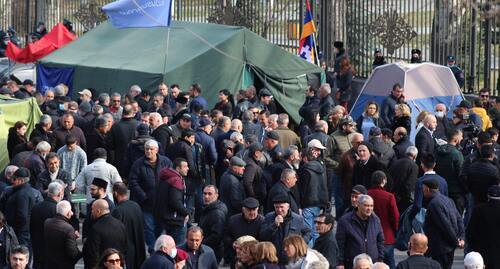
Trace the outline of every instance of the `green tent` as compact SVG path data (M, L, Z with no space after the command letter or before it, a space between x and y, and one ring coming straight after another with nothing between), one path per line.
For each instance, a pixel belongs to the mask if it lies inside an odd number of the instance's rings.
M40 117L42 114L37 103L35 98L21 100L0 96L0 169L3 169L9 162L7 147L7 140L9 128L14 126L17 121L22 121L27 123L27 131L26 136L29 137L29 135L34 128L35 124L39 122Z
M100 92L126 92L132 84L136 84L153 92L161 81L171 84L176 83L186 90L192 83L200 83L204 95L211 105L216 104L219 90L226 88L233 92L253 84L266 87L271 90L275 99L291 116L294 120L299 121L298 109L305 98L304 90L310 78L318 81L323 70L317 66L313 65L269 42L246 28L221 25L183 22L173 22L170 27L115 29L109 22L105 22L68 45L40 60L43 67L75 67L73 82L74 93L85 88L93 88Z

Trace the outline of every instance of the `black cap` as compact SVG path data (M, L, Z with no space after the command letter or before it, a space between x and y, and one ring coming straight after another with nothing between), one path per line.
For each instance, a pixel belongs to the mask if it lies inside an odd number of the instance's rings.
M352 188L351 192L352 192L360 194L365 194L365 196L368 192L365 186L361 185L356 185Z
M268 139L279 140L279 134L275 131L270 131L265 134L265 138Z
M208 125L211 125L212 123L212 121L210 119L206 118L201 118L199 122L199 127L204 127Z
M253 143L248 147L249 151L249 152L253 153L257 151L261 151L263 150L263 146L259 142L255 142Z
M382 134L381 129L379 127L373 126L375 127L371 127L369 131L369 135L372 136L378 136Z
M105 180L104 179L95 177L92 182L92 185L94 185L100 188L106 189L108 184L109 183Z
M183 104L187 104L188 100L188 98L179 95L175 100L177 103Z
M137 132L139 136L148 136L149 134L149 130L150 132L149 126L146 124L139 124L137 128Z
M242 167L246 166L246 165L245 161L240 158L236 156L233 156L230 160L230 166L238 166Z
M260 96L272 96L271 92L266 88L262 88L259 93Z
M417 54L421 55L421 50L419 49L412 49L411 52L411 54Z
M25 81L24 79L23 85L27 85L34 86L34 82L32 80L28 79L26 79Z
M335 41L334 43L334 47L338 49L342 49L344 46L343 42L339 41Z
M423 185L424 185L431 189L436 190L439 188L439 184L438 181L432 178L428 178L430 179L427 179L423 181Z
M289 197L285 194L279 194L275 196L274 196L272 200L273 204L289 203L290 201L289 202Z
M192 119L191 115L186 113L184 114L179 118L182 120L186 120L191 121Z
M456 61L456 59L454 55L449 55L448 57L447 55L447 60L448 62L455 61Z
M381 53L383 51L379 48L375 48L374 53L375 55L377 53Z
M30 172L27 168L21 167L19 169L14 172L13 177L16 178L29 178L30 176Z
M460 108L465 108L469 109L473 107L472 106L471 103L467 100L462 100L459 105L456 106Z
M498 185L493 185L488 188L488 197L494 199L500 199L500 186Z
M247 208L252 209L258 208L260 205L258 200L252 197L247 197L243 202L243 207Z

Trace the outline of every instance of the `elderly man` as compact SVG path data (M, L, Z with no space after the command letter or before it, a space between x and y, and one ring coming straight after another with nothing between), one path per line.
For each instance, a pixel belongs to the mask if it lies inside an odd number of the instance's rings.
M301 209L300 202L300 198L298 194L293 191L293 189L296 185L297 181L297 173L293 170L288 168L284 168L280 176L280 181L274 184L274 185L271 189L268 194L267 204L265 210L266 213L270 212L274 210L274 206L272 200L275 196L286 196L290 202L290 207L291 211L297 214L301 214L300 207Z
M263 241L270 241L275 245L280 263L281 264L287 264L288 259L284 250L283 241L286 237L292 234L298 234L302 236L307 243L310 239L310 228L305 223L303 217L295 213L290 210L290 203L287 196L277 196L273 198L274 212L266 214L264 222L261 227L259 238Z
M294 131L290 130L288 126L289 122L289 118L288 114L283 113L278 115L278 120L277 122L278 126L275 130L275 132L277 132L279 136L279 144L281 148L285 148L291 145L301 146L300 145L300 140L296 133Z
M399 212L401 214L413 203L414 199L413 193L418 176L419 168L415 161L418 154L418 150L415 146L411 146L407 148L405 153L406 157L396 160L390 168L389 171L390 178L392 179L392 190L394 193Z
M329 181L329 185L335 184L334 192L335 202L335 206L337 214L337 219L344 212L346 207L348 207L350 194L351 193L352 179L353 174L355 165L358 157L357 152L358 147L364 139L363 135L359 133L354 133L351 137L350 143L353 147L341 155L339 163L335 172L335 178L333 178L333 182ZM330 188L334 188L331 185Z
M40 121L35 126L35 128L30 135L30 140L34 138L35 137L39 137L44 141L45 141L49 142L52 131L52 126L53 122L51 117L49 115L45 114L40 117Z
M176 244L174 240L171 236L167 235L160 235L156 241L154 247L155 252L142 264L141 269L159 269L157 268L166 269L175 269L174 263L175 264L174 258L175 258L177 253Z
M95 201L92 205L91 215L94 220L94 223L90 229L88 238L84 243L82 251L85 265L85 269L91 269L98 265L99 259L103 251L109 248L114 248L116 249L126 256L128 247L127 242L126 229L123 223L110 215L110 209L108 203L103 198Z
M167 147L172 143L173 143L174 138L173 138L169 128L168 124L165 124L160 114L156 112L153 112L149 114L149 125L151 129L151 136L157 141L158 141L162 148L161 147L161 152L166 152Z
M468 252L464 259L464 263L465 269L484 269L485 267L485 265L482 257L480 253L476 252ZM497 268L495 267L487 267L490 268Z
M229 169L222 175L221 180L221 188L220 199L226 204L228 211L228 216L231 216L240 212L243 201L246 196L244 187L242 182L242 178L245 170L246 163L241 159L239 157L233 156L230 161L229 165L230 165Z
M430 258L424 256L428 249L428 241L427 236L421 233L414 233L410 238L408 243L408 247L409 257L401 262L397 265L396 269L426 268L431 269L440 269L441 267L438 262L435 261Z
M437 122L436 131L435 129L434 135L437 139L441 139L445 140L447 137L448 133L453 127L453 123L451 119L447 117L447 113L448 111L445 104L441 103L440 103L435 106L434 115L436 116Z
M413 146L413 142L409 141L408 132L404 127L399 127L394 130L393 139L395 143L394 147L393 148L395 152L397 160L403 158L407 155L405 153L408 147Z
M106 191L106 194L110 197L112 197L111 187L114 183L123 181L119 174L117 169L112 165L106 162L107 156L106 150L102 148L97 148L94 152L95 161L85 167L76 178L76 189L82 193L87 193L87 204L92 200L90 193L90 186L94 178L100 178L106 181L108 184Z
M45 162L45 158L49 153L51 149L51 145L45 141L40 141L36 146L35 150L29 155L27 159L24 163L24 167L28 169L30 173L30 183L32 186L36 186L39 179L39 175L47 169Z
M207 236L205 236L202 243L212 248L214 250L218 263L222 259L224 248L223 239L226 228L227 213L228 211L226 205L222 201L218 200L219 196L218 189L213 185L207 185L203 190L203 198L204 206L200 215L199 226L206 232Z
M355 259L355 256L361 253L367 253L374 261L382 261L384 250L384 237L380 220L373 212L374 204L373 199L367 195L359 195L357 202L357 210L347 213L340 218L337 229L336 238L339 245L338 265L337 269L352 269L351 265Z
M365 253L362 253L354 257L353 262L353 269L373 269L373 262L370 256Z
M135 114L131 105L125 105L123 109L122 119L118 122L114 124L109 132L106 137L107 146L108 149L114 151L114 159L112 163L119 171L123 171L125 168L125 159L128 145L136 136L137 120L134 118Z
M330 111L335 105L334 101L331 95L331 86L327 83L325 83L320 86L319 93L320 100L319 109L319 113L320 119L325 120L326 120L328 115Z
M65 145L65 139L68 134L72 134L76 139L78 145L84 150L86 150L86 139L82 130L82 129L74 124L75 122L74 116L70 113L65 113L61 118L61 126L53 131L52 134L50 143L56 147L53 149L57 150Z

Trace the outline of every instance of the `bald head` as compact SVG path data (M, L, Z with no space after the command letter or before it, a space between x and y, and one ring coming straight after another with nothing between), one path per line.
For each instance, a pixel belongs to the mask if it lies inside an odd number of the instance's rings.
M423 254L427 251L428 247L428 240L427 236L421 233L415 233L417 234L413 234L410 238L410 253L419 254Z
M321 120L317 123L319 128L320 125L321 127L321 128L324 133L328 133L328 123L326 121L322 120Z
M389 266L386 264L382 262L377 262L373 264L371 268L372 269L389 269Z
M423 121L424 126L428 129L432 131L434 131L437 125L437 120L435 116L431 114L427 114L429 115L426 115Z
M237 119L233 119L231 122L231 129L237 131L241 133L243 129L241 120Z
M97 199L92 205L92 217L94 218L98 218L103 215L107 214L110 212L109 205L107 201L103 199Z
M402 127L399 127L395 129L394 133L400 135L405 135L405 136L407 135L407 131L406 128Z

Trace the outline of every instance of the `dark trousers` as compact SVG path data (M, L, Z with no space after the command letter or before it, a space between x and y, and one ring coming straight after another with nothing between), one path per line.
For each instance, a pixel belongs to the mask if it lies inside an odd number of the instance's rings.
M464 194L460 193L449 193L449 198L453 200L458 211L461 216L463 215L465 208L465 198Z
M438 262L441 266L442 269L451 269L452 267L454 256L454 249L453 251L446 253L445 253L438 255L432 255L431 258Z

